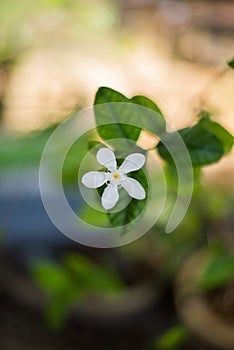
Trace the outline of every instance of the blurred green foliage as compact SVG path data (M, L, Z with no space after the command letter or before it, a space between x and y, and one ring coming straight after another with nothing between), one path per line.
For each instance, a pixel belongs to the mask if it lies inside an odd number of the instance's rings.
M89 130L91 131L87 132L81 136L74 143L67 152L66 157L63 164L63 168L62 179L64 184L71 184L76 185L78 180L78 174L81 163L83 159L87 154L89 150L89 145L90 139L96 137L96 133L95 130ZM63 149L62 152L63 154Z
M170 282L174 277L187 258L196 251L207 246L207 231L210 226L218 226L224 222L227 218L232 216L232 210L234 201L231 193L211 186L204 187L200 187L194 194L188 210L182 222L175 230L172 234L165 235L165 225L167 224L168 216L162 215L157 224L149 233L138 242L134 242L132 247L121 248L127 250L127 254L145 257L147 259L158 262L159 274L164 281ZM222 232L220 232L218 237L222 241Z
M47 295L47 303L45 309L45 313L47 324L52 328L56 329L62 326L70 309L73 306L92 295L107 296L112 296L120 292L123 288L123 283L114 270L107 266L104 267L93 262L85 256L79 254L71 253L65 256L62 264L56 264L49 261L40 261L33 266L32 275L34 280L37 284Z
M165 332L160 338L156 341L155 350L179 350L183 344L184 344L188 337L188 332L185 327L181 326L174 326L174 327Z
M25 169L39 166L41 157L44 149L49 138L58 125L57 124L41 131L29 133L29 134L17 136L10 136L2 134L0 140L0 164L1 170L14 170L18 168L23 168ZM78 180L78 173L81 162L83 158L87 153L89 140L96 135L94 131L90 131L79 138L70 148L67 153L63 166L62 179L64 184L76 184ZM61 152L63 154L63 143L61 139L57 148L55 156L59 157ZM54 179L56 182L59 178L59 174L53 173Z
M23 167L39 165L40 159L44 148L47 142L49 137L53 131L57 126L52 126L44 130L28 134L24 136L13 136L1 135L0 140L0 166L2 170L7 169L14 169L18 167Z
M232 281L234 281L234 254L228 251L221 244L217 245L217 244L209 248L209 249L202 265L198 281L200 288L207 291L222 287L226 285Z
M100 1L64 0L36 0L38 1L24 0L17 1L11 0L1 0L0 5L0 61L15 57L34 47L47 45L49 36L50 45L55 41L57 45L67 45L68 41L73 41L78 38L82 41L82 37L86 37L89 35L96 36L111 29L118 21L118 7L116 2L104 0Z

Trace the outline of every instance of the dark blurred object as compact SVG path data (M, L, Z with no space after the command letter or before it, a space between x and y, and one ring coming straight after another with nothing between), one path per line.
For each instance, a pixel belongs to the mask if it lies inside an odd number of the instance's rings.
M202 1L188 0L153 0L142 1L136 0L130 0L126 1L122 1L122 21L124 25L136 27L140 30L148 30L155 33L155 44L157 45L158 36L165 41L169 51L174 56L193 61L215 64L224 61L225 57L231 57L234 44L234 2L229 0L219 1L214 1L206 0Z

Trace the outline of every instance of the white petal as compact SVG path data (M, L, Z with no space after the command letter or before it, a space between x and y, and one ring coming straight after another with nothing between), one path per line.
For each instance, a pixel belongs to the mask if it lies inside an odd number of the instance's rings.
M102 196L102 205L106 210L111 209L113 208L118 201L119 197L119 195L117 187L118 186L108 185L105 189Z
M120 167L119 170L125 174L131 172L131 171L135 171L143 167L143 166L145 162L145 157L143 154L137 153L133 153L135 154L130 154L130 155L126 157L124 161Z
M87 173L82 177L82 180L81 180L84 185L89 188L97 188L101 186L105 183L107 179L106 177L106 173L105 172L101 172L91 171Z
M101 148L97 153L96 157L98 162L102 165L106 167L108 169L116 169L117 164L116 161L115 155L113 151L112 151L107 148Z
M136 199L137 199L141 200L145 198L146 194L145 195L145 191L141 184L136 180L132 178L128 178L128 179L122 181L121 184L123 188L127 191L130 196Z

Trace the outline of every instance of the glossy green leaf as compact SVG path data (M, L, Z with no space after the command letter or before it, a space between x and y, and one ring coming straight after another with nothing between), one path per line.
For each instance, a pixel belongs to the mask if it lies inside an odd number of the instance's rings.
M198 124L194 126L178 130L178 132L166 133L163 137L161 141L157 146L157 150L162 158L169 163L173 164L174 162L171 155L169 151L164 144L166 140L166 144L170 144L171 149L175 152L183 159L183 155L184 149L181 144L177 142L178 134L180 135L190 155L193 166L201 166L209 164L216 162L223 156L224 152L224 148L222 144L218 138L211 132L198 123Z
M214 134L204 129L198 125L191 128L186 128L179 131L180 135L185 143L188 149L189 153L191 157L192 163L195 166L200 166L213 163L219 160L223 156L224 152L223 146L222 144Z
M202 127L205 131L206 130L211 133L218 138L218 140L222 143L225 153L226 153L230 152L234 143L234 137L224 128L219 124L210 120L211 119L207 116L200 120L198 125Z
M150 99L146 97L141 95L138 95L131 98L131 102L135 103L136 104L141 105L145 107L153 110L158 113L162 115L162 113L158 106L151 100Z
M146 130L154 134L159 136L166 131L166 122L161 111L157 105L153 101L146 97L144 96L138 95L133 97L130 101L138 105L139 106L146 107L144 108L138 108L139 115L137 119L141 119L141 128Z
M109 103L114 102L129 102L129 99L125 96L119 92L115 90L108 87L100 87L96 93L94 105L101 104Z
M143 96L136 96L131 99L112 89L105 87L101 87L97 92L95 99L94 106L95 116L99 135L106 141L113 139L122 139L121 142L122 149L131 148L132 144L127 140L137 141L140 135L141 129L146 129L151 132L159 135L165 131L165 120L161 114L161 112L154 102ZM112 141L111 144L115 146Z
M126 140L126 146L128 147L127 141L128 139L136 141L140 134L141 129L137 126L129 125L129 121L134 124L134 119L132 118L131 107L127 108L127 103L131 103L129 99L120 93L112 89L106 87L102 87L97 90L94 104L95 106L102 105L100 109L100 106L95 108L95 116L97 124L97 129L99 134L104 140L108 141L108 140L121 138Z

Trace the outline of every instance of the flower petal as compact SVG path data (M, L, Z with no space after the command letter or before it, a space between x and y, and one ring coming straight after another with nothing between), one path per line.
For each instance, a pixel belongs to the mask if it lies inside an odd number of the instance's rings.
M115 156L114 152L107 148L101 148L97 153L96 157L98 162L102 165L106 167L108 169L116 169L117 165Z
M119 195L117 186L112 185L108 185L105 189L102 196L102 205L106 210L111 209L114 207L117 202L119 198Z
M128 178L128 179L122 181L121 183L122 187L126 190L131 197L137 199L141 200L145 198L146 194L145 195L145 191L141 184L136 180L132 178Z
M89 188L97 188L101 186L105 183L107 179L106 174L105 172L101 172L91 171L83 175L82 180L81 180L84 185Z
M131 171L135 171L143 167L143 166L145 162L145 157L143 154L139 153L133 153L126 157L124 161L120 167L119 170L125 174L131 172Z

